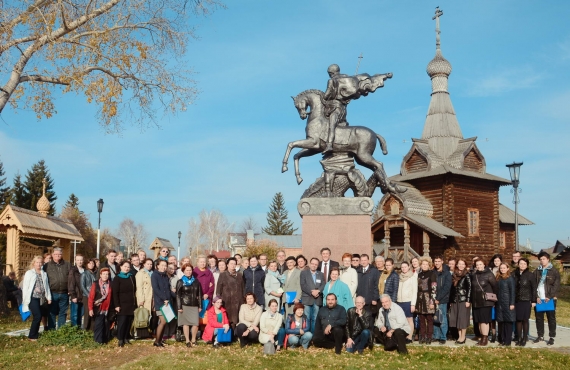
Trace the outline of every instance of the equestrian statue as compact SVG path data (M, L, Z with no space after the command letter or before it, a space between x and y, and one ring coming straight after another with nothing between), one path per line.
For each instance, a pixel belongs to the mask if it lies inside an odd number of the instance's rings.
M288 171L288 159L293 148L302 148L294 156L295 173L298 184L302 182L299 169L299 159L321 153L324 158L320 161L325 172L305 192L302 197L343 197L347 190L352 189L356 197L370 197L378 186L382 192L399 193L406 191L387 179L382 163L376 160L373 156L378 141L384 155L388 154L385 139L367 127L349 125L346 119L347 107L350 102L368 94L383 86L386 79L392 78L392 73L370 75L365 73L352 76L341 74L339 66L334 64L328 68L329 80L325 92L314 89L304 91L292 98L301 120L307 119L306 132L306 139L289 142L283 161L282 172ZM367 180L359 170L355 168L355 162L373 171L373 175Z

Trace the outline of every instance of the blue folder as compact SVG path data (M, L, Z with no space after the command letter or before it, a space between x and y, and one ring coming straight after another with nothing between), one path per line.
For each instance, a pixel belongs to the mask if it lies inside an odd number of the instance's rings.
M25 321L30 317L31 313L29 310L27 312L23 312L22 310L23 306L21 304L19 307L19 311L22 318L22 321Z
M293 304L294 301L296 297L296 291L291 291L293 292L286 292L286 303L289 304Z
M231 343L232 339L232 332L231 327L225 334L223 328L218 328L217 331L217 342L220 343Z
M494 321L496 320L496 310L494 306L492 308L491 314L493 322Z
M550 299L548 302L541 300L541 303L535 306L536 312L544 312L553 311L555 310L554 299Z

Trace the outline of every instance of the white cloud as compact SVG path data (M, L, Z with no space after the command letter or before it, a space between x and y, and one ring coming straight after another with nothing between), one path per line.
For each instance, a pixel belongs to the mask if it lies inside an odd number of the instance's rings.
M483 97L501 95L505 93L517 90L532 88L544 75L535 71L529 67L516 67L513 68L496 71L489 75L489 71L484 72L479 74L479 79L468 81L468 87L466 93L469 96Z

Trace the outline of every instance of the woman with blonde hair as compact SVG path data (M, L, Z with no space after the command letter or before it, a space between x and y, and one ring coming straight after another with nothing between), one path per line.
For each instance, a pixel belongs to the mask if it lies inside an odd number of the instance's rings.
M38 255L33 258L29 267L24 276L22 292L23 292L22 307L22 312L31 312L33 318L28 337L30 340L34 341L38 339L40 324L43 316L47 316L48 310L48 305L51 304L51 295L47 275L42 269L43 263L43 257Z
M197 279L201 286L203 296L203 300L208 300L208 304L206 308L210 307L212 303L211 301L214 295L215 290L217 284L215 280L214 275L211 270L207 268L207 257L203 255L199 255L197 259L197 266L193 270L193 276Z
M417 297L418 283L417 275L412 270L409 263L406 261L401 262L401 271L399 275L399 282L396 302L403 310L410 327L410 333L408 336L408 343L412 343L412 337L414 330L413 314L414 315Z
M437 278L436 274L432 269L432 260L428 257L423 257L419 259L420 264L418 274L418 292L415 309L418 313L420 324L420 333L419 344L431 344L433 335L433 320L435 312L435 300L437 292Z
M352 260L352 253L344 253L342 257L342 261L340 269L340 280L348 286L351 293L352 299L354 301L356 297L356 292L358 285L358 275L357 271L353 268L351 264Z

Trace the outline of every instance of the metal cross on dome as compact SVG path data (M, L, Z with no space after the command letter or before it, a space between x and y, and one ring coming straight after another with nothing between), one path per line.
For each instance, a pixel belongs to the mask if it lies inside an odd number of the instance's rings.
M432 19L436 21L436 49L440 49L440 36L439 17L441 17L443 15L443 11L439 9L439 5L437 8L436 6L435 14Z

